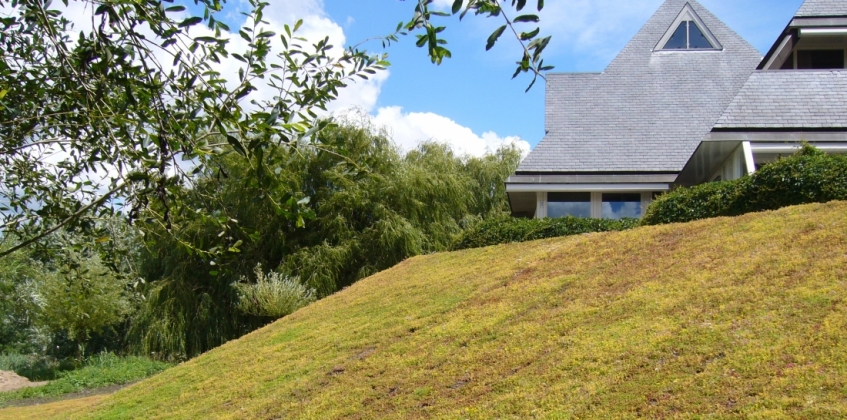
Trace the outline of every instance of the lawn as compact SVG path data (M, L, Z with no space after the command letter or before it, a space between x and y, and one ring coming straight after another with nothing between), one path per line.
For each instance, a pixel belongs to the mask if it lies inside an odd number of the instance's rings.
M638 418L847 418L847 202L793 207L766 213L506 245L413 258L301 310L269 326L105 398L0 410L0 418L260 418Z

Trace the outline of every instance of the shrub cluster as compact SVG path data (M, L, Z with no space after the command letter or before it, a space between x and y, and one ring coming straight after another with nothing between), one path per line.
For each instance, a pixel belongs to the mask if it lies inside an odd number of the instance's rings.
M518 242L595 232L618 231L638 227L639 221L635 219L612 220L570 217L560 218L530 219L505 217L486 220L463 232L453 244L452 249L457 250L481 247L505 243Z
M836 200L847 200L847 155L828 155L806 144L796 155L763 166L753 175L736 180L704 184L688 188L680 188L662 196L652 203L641 223L645 225L685 222L712 217L741 215L746 213L777 209L788 206L810 203L818 203Z

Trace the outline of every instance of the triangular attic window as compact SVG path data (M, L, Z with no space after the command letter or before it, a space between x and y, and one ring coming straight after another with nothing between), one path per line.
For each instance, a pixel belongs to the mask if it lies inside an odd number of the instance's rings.
M689 4L686 4L682 11L659 42L657 46L656 50L669 50L673 51L688 50L717 50L722 49L722 47L708 29L700 18Z

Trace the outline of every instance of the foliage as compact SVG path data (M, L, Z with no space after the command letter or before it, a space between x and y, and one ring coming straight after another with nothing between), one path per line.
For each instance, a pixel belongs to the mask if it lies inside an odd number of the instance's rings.
M59 360L53 357L33 354L5 353L7 354L0 354L0 370L7 371L13 371L19 375L27 378L32 381L43 381L52 380L57 377L59 372L75 369L75 361L70 359Z
M0 19L0 50L4 51L0 67L0 162L5 169L0 174L0 228L5 236L14 233L22 240L14 248L0 251L1 256L39 241L62 229L96 231L103 226L92 221L120 210L132 221L142 213L170 233L188 230L173 226L172 205L191 199L182 196L196 174L208 170L217 155L234 150L259 183L263 198L282 215L302 224L299 204L276 201L262 180L275 177L264 161L272 147L324 148L315 135L332 123L323 116L327 106L349 82L370 77L389 65L384 56L371 55L354 47L338 50L325 39L307 40L298 35L302 20L276 34L263 19L267 1L250 0L245 26L234 32L218 18L225 13L226 0L194 0L202 13L192 17L183 5L168 5L173 0L79 0L63 1L65 8L42 0L0 0L0 7L8 12ZM551 37L537 38L540 29L519 33L516 24L539 22L538 15L526 14L509 18L499 0L469 0L461 17L468 13L504 18L506 24L488 39L490 49L508 25L524 51L515 73L533 72L533 83L548 69L540 58ZM385 44L398 40L397 35L423 29L427 34L418 36L418 46L429 45L429 55L437 64L450 55L440 34L446 27L431 24L432 16L448 14L428 9L434 0L417 0L413 18L383 40ZM190 236L176 238L175 244L200 252L226 253L231 249L216 242L195 243ZM215 224L222 216L215 200L206 196L206 206L195 206L199 217ZM218 70L222 61L231 58L239 63L238 75L229 79ZM92 14L89 22L71 22L69 10L78 6ZM239 51L228 38L237 33L248 45ZM224 216L218 227L227 230L236 218ZM511 5L518 13L526 6L526 0L512 0ZM260 90L278 93L270 101L257 95ZM452 13L461 12L462 0L455 2Z
M56 379L43 386L28 388L6 393L0 393L0 405L14 401L32 398L51 397L114 385L124 385L154 375L167 369L172 365L136 356L119 357L111 353L101 353L88 358L83 367L75 370L61 371L56 374Z
M302 285L297 278L287 277L275 272L270 272L266 274L262 271L261 264L257 264L254 273L257 282L250 284L247 277L242 277L240 282L232 284L237 290L239 297L237 308L244 313L251 315L269 317L276 319L283 317L315 301L315 292Z
M374 418L667 418L845 418L847 410L843 384L847 373L847 251L847 202L788 207L777 211L595 235L585 235L416 257L305 308L261 330L87 407L67 403L0 411L0 418L50 418L49 409L73 407L51 418L154 418L177 414L186 418L313 418L349 418L364 414Z
M194 175L181 161L193 161L197 171L204 169L208 156L234 149L254 176L264 174L263 151L280 144L321 146L312 144L315 132L329 124L317 116L338 95L338 91L355 78L366 78L389 65L381 58L355 49L335 50L327 39L306 41L297 34L302 21L278 34L270 31L262 13L268 2L250 0L246 25L236 33L248 43L244 51L235 50L229 42L230 29L217 18L223 9L221 0L196 0L203 10L202 16L186 16L185 7L158 0L75 1L93 12L90 26L74 27L66 16L67 8L50 8L53 2L37 0L0 0L0 6L9 12L0 19L0 51L0 140L0 197L3 232L17 232L22 242L0 256L38 241L63 228L96 229L91 220L124 207L131 220L141 212L167 229L174 227L170 209ZM217 70L218 63L231 56L241 65L237 80L229 80ZM253 93L261 87L280 94L264 101ZM272 198L268 204L280 207ZM195 245L183 238L183 245Z
M763 166L753 175L736 180L704 184L689 188L680 188L660 197L651 205L642 221L646 225L682 222L720 216L733 216L757 211L772 210L792 205L839 200L847 200L847 155L828 155L808 145L804 145L797 154Z
M596 232L618 231L630 229L638 226L640 222L636 219L615 220L571 217L559 218L529 219L509 217L501 217L483 221L464 231L452 246L453 250L483 247L500 244L518 242Z
M76 253L70 253L67 260L54 271L43 273L35 288L39 322L45 325L54 332L66 332L69 338L77 343L80 355L84 352L84 344L93 334L122 321L131 313L132 307L126 286L115 274L101 263L99 256Z
M523 23L540 23L539 15L532 14L523 14L510 18L504 5L510 0L454 0L452 7L452 15L459 14L461 21L469 12L491 18L503 17L505 24L497 28L487 39L486 50L490 50L508 28L522 47L522 55L512 79L523 73L532 73L533 78L526 90L529 91L534 85L539 77L545 79L543 72L553 70L554 66L545 66L541 55L551 40L550 36L538 38L540 27L520 33L516 25ZM445 47L447 41L439 36L447 27L433 25L432 20L433 16L448 17L449 13L431 10L430 7L436 0L417 0L414 16L408 23L399 23L396 33L387 37L386 42L397 41L397 34L407 35L407 31L412 32L418 29L423 29L425 33L416 35L418 48L426 46L432 62L440 65L444 58L452 57L451 51ZM527 6L527 0L511 0L511 7L519 14ZM540 12L544 6L544 0L537 0L537 11Z
M519 163L521 152L511 147L481 158L457 157L447 146L430 143L403 155L386 135L364 121L331 127L320 134L320 141L334 151L316 149L292 151L286 148L270 149L265 157L272 178L258 179L249 176L250 167L232 154L215 159L215 169L200 174L183 205L174 205L173 218L179 218L177 237L190 237L198 244L218 243L229 248L226 254L191 253L157 224L138 223L145 232L146 250L141 265L141 274L149 283L141 313L133 321L131 338L138 352L178 358L193 356L268 323L268 319L239 312L239 295L230 285L251 274L258 263L280 273L284 277L297 277L307 289L313 289L319 299L417 254L446 250L463 227L479 220L503 214L508 208L503 182ZM197 216L193 209L207 199L203 197L214 197L221 209L221 220L212 222ZM265 200L262 194L271 194L275 201L301 207L302 224Z
M40 278L42 271L40 264L30 258L28 254L22 251L18 251L0 258L0 314L0 354L7 353L31 353L43 350L44 339L39 332L36 322L37 305L33 299L32 290L36 279Z

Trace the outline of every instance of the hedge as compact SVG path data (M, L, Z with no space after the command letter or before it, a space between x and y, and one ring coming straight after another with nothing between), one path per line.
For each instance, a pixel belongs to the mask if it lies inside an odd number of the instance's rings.
M594 232L619 231L637 227L640 222L636 219L610 220L569 217L561 218L529 219L521 218L504 217L486 220L465 231L453 244L452 249L457 250L481 247L505 243L521 242L539 239L573 235Z
M752 175L731 181L709 183L687 188L679 188L660 197L650 205L642 221L642 225L651 225L682 222L721 216L734 216L757 211L773 210L788 206L810 203L820 203L835 200L847 200L847 155L828 155L808 145L804 147L793 156L765 165Z

